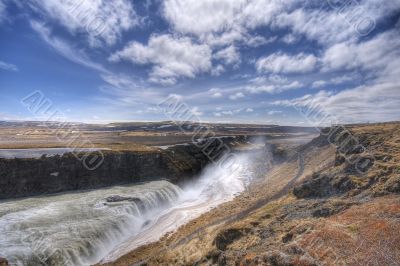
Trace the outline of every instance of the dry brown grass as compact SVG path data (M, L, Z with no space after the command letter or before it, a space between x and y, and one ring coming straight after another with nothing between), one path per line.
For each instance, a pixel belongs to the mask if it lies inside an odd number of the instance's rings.
M399 196L390 196L376 199L368 203L353 207L336 216L320 221L315 225L315 229L309 234L304 235L298 242L311 256L329 265L334 265L340 262L344 265L399 265L400 259L400 224L399 220L400 200Z
M271 265L270 260L282 259L291 265L368 265L399 265L400 257L400 195L393 195L375 198L370 196L383 195L374 193L383 189L386 181L399 174L400 154L399 146L400 140L400 124L353 126L350 130L367 144L369 149L377 158L376 165L364 176L349 173L347 177L359 187L357 193L349 193L326 199L297 199L289 193L280 199L269 202L240 219L217 224L207 227L212 222L241 212L259 200L278 194L298 172L298 163L296 159L274 167L265 178L231 202L226 203L181 227L177 232L164 237L160 241L139 248L109 265L130 265L136 262L145 262L149 265L192 265L197 262L204 265L208 262L217 263L217 259L225 257L227 265ZM313 173L318 172L333 175L344 174L345 168L341 165L335 166L335 150L331 145L318 148L312 146L304 153L305 168L298 180L299 183L311 177ZM214 243L216 236L229 229L238 230L246 230L247 233L228 244L225 251L218 250ZM326 218L312 216L312 210L319 206L347 206L345 209ZM178 243L187 236L191 236L189 241ZM362 191L367 192L363 198L359 196ZM285 254L281 258L279 254Z

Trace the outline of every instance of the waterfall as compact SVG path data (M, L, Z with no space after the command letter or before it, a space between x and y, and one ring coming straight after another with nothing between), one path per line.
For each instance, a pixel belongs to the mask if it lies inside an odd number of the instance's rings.
M78 193L70 193L59 195L26 199L0 203L0 257L6 257L12 265L86 265L96 263L111 249L127 237L139 231L148 219L147 215L152 211L160 210L172 205L177 200L182 192L180 188L166 181L157 181L141 185L118 187Z
M166 233L175 230L180 226L222 203L232 199L246 188L256 174L256 161L266 159L259 154L249 153L243 153L229 158L222 158L219 162L210 164L194 182L186 184L181 188L166 181L158 181L137 185L115 187L90 191L84 191L0 202L0 257L4 257L13 265L87 265L114 260L141 245L157 240Z
M110 262L117 259L123 255L144 244L155 241L167 233L175 230L182 225L224 202L231 200L237 195L248 187L252 179L264 174L270 163L271 156L266 148L256 152L245 152L229 157L224 157L217 162L209 165L204 169L201 175L192 182L184 185L178 201L171 206L153 215L150 223L142 229L140 233L128 239L115 247L113 251L103 258L102 262Z

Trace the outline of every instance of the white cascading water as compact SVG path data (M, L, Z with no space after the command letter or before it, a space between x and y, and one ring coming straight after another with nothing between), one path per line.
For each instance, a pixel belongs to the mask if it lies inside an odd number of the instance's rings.
M181 188L166 181L157 181L144 184L86 191L0 202L0 257L4 257L13 265L87 265L114 260L137 247L146 243L158 240L162 235L175 229L210 209L222 203L230 200L245 189L253 176L252 158L255 154L244 153L225 160L223 164L213 164L207 167L196 181Z

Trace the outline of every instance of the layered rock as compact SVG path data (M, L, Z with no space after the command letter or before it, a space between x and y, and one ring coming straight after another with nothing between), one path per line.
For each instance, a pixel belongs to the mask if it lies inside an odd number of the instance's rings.
M246 137L231 137L221 139L203 140L202 142L171 146L165 150L157 149L150 151L103 151L104 160L100 166L95 169L90 170L71 153L59 156L24 159L0 159L0 199L40 195L46 193L55 193L73 190L92 189L121 184L128 184L165 179L174 183L181 182L192 177L202 169L210 160L219 158L228 148L246 141Z

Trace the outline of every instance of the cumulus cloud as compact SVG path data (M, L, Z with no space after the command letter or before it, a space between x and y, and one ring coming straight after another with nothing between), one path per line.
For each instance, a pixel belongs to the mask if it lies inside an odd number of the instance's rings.
M221 98L222 97L222 93L218 92L216 92L212 94L211 97L214 98Z
M322 58L323 67L325 71L331 71L347 69L348 70L359 68L366 70L374 70L377 75L385 73L388 75L395 72L398 73L398 69L400 54L400 40L398 37L400 33L400 29L394 29L389 31L382 33L367 41L363 42L343 42L333 45L327 49Z
M207 91L209 92L207 93L211 94L211 97L214 98L221 98L223 96L220 89L218 88L213 88Z
M329 122L351 123L354 122L375 122L400 120L400 114L399 110L400 102L400 97L398 84L390 83L383 83L367 86L361 86L353 89L345 90L335 94L331 92L321 91L313 95L306 95L302 97L291 100L275 101L274 105L293 106L301 108L317 110L321 113L321 117L326 116L332 117L333 121L324 121ZM311 116L310 120L315 120Z
M283 84L265 85L259 85L255 84L253 85L249 85L245 87L245 90L253 94L267 93L271 94L275 94L290 90L298 89L304 86L303 84L298 81L291 81L293 82Z
M242 42L251 46L256 46L268 43L269 40L259 36L252 36L249 32L253 29L261 25L266 25L270 23L272 17L279 11L291 5L292 0L288 1L287 3L277 0L266 1L262 0L252 0L254 1L240 0L233 1L229 0L209 0L205 1L187 0L168 0L164 2L163 15L176 31L186 34L193 34L203 41L211 45L225 45L230 44L236 41Z
M165 0L163 12L166 18L176 30L185 33L191 33L199 36L213 32L218 32L234 24L238 14L241 10L247 1L243 0L232 1L222 0L210 0L206 1L186 0L179 1L177 0Z
M74 0L64 1L42 0L29 0L28 3L31 8L42 15L45 19L58 21L59 23L73 34L82 33L88 36L89 43L93 46L98 46L103 44L112 45L120 38L122 33L138 25L139 23L139 18L134 10L131 1L125 0L115 0L111 1L103 0L88 1Z
M313 71L315 68L317 63L317 59L314 55L301 53L296 55L290 55L279 52L265 57L260 58L256 63L256 68L258 72L281 73L305 73Z
M280 1L274 1L253 0L255 1L239 0L234 1L226 0L209 0L205 1L187 0L168 0L164 2L163 15L176 31L187 34L194 34L203 40L216 45L221 45L231 43L235 41L242 41L248 39L247 28L254 28L262 24L267 24L274 13L284 6Z
M327 82L323 80L319 80L314 82L313 81L312 88L320 88L325 86L326 84L327 86Z
M212 66L211 59L211 50L207 45L197 44L193 43L190 38L185 37L175 38L170 35L160 35L156 36L150 36L147 46L135 41L128 44L126 47L110 56L109 60L113 62L118 62L122 60L129 61L135 64L148 65L152 65L152 69L150 73L150 81L168 85L176 83L179 77L194 78L197 74L210 71Z
M234 100L241 99L239 98L244 98L245 96L242 92L238 92L234 94L229 96L229 99Z
M332 82L330 83L336 84L340 84L355 80L358 78L356 75L346 75L348 74L340 76L335 77L330 80Z
M130 39L134 34L131 30L142 23L133 6L136 2L128 0L107 1L103 0L83 1L84 16L77 16L70 5L81 1L26 0L31 8L36 11L43 22L32 22L32 28L37 31L44 40L60 54L72 61L100 71L103 79L109 86L102 91L109 90L118 95L120 101L129 104L140 101L151 102L174 91L181 94L183 98L206 110L214 110L204 102L223 104L224 109L216 110L215 116L234 115L239 101L249 100L258 102L267 101L268 97L282 100L274 104L289 105L302 102L302 98L291 100L281 98L291 94L282 92L304 88L304 84L319 89L329 88L328 85L345 84L347 88L363 85L354 89L340 92L343 86L334 86L339 92L323 92L310 95L336 113L342 112L355 119L364 117L370 112L364 107L377 101L379 93L373 90L381 90L381 96L387 94L393 96L396 85L400 83L400 56L399 21L396 28L392 22L396 17L390 15L400 11L400 1L391 1L384 4L377 0L343 1L328 1L338 5L351 2L357 4L345 6L338 12L338 6L329 6L327 1L291 0L203 0L161 0L161 13L170 27L159 27L155 22L137 30L141 39ZM105 71L102 66L90 60L88 55L99 56L106 53L110 62L125 61L134 64L142 71L148 71L148 76L141 86L133 82L131 69L124 64L119 69L126 71L125 75L113 75ZM382 34L383 28L379 28L366 38L361 38L357 26L363 16L368 16L378 23L383 19L388 19L382 24L393 29ZM164 85L175 85L181 78L193 79L205 73L213 75L210 79L201 79L192 87L175 86L171 88L153 87L148 81ZM92 47L104 44L111 46L127 38L133 42L121 44L111 52L109 46L95 51L86 47L78 47L86 37ZM100 17L102 33L87 29L89 19ZM48 26L55 22L68 30L71 34L63 34L63 40ZM388 102L387 117L392 118L396 98L392 97ZM248 116L255 115L250 110L261 108L255 102L250 108L242 110ZM359 17L345 16L355 14L360 6L365 13ZM275 45L265 45L278 40L282 46L278 52ZM364 93L360 99L365 103L356 103L357 93ZM211 91L208 86L218 86L224 89ZM143 42L142 38L152 32L157 32ZM298 90L295 95L302 95L310 91ZM354 77L353 72L362 73L362 78ZM226 79L218 78L223 72ZM0 0L0 13L4 2ZM260 55L260 50L269 52ZM75 42L66 40L72 37ZM130 36L121 37L128 32ZM351 104L346 104L347 98ZM227 112L225 108L233 109Z
M327 91L321 91L315 94L306 95L297 99L275 101L274 104L288 106L296 106L301 108L319 110L323 115L328 115L335 120L334 123L340 122L342 123L365 122L377 122L395 120L400 120L400 114L399 110L400 102L399 86L400 80L400 41L398 37L400 32L398 26L393 29L386 31L364 41L349 40L332 45L326 50L322 57L321 62L323 66L323 70L327 72L362 70L367 80L363 85L337 92ZM360 78L353 74L346 74L328 79L314 82L313 87L321 87L327 84L339 84L352 82Z
M214 76L219 76L226 71L225 70L225 69L223 65L219 64L215 66L214 66L211 71L211 75Z
M297 41L297 37L295 35L290 33L291 34L286 34L282 39L283 42L287 44L292 44L296 42Z
M189 111L195 116L202 116L204 113L201 111L200 110L198 107L194 107Z
M221 113L224 115L232 115L235 113L232 111L222 111Z
M293 10L289 8L286 11L276 15L273 20L273 24L278 27L290 27L294 33L305 35L309 40L315 40L324 45L329 45L348 40L357 40L375 30L377 24L383 18L394 14L400 10L400 1L392 1L386 5L381 5L378 0L362 0L360 1L330 1L316 4L314 1L306 1L298 8Z
M236 46L231 45L221 50L214 54L214 58L217 59L221 60L225 62L225 64L230 65L240 63L240 55L235 47Z
M164 2L163 15L176 31L186 34L193 34L210 43L225 45L236 41L249 42L248 32L260 26L271 26L281 28L289 28L296 34L305 36L311 40L315 40L322 44L331 44L350 39L358 39L362 34L374 29L375 23L379 22L383 17L387 17L399 11L400 7L400 1L392 1L384 5L378 0L344 1L334 1L326 2L302 0L272 0L268 1L262 0L255 0L251 1L241 0L234 1L228 0L209 0L205 1L189 0L168 0ZM293 40L293 36L287 36L286 39L290 44Z
M274 74L267 76L258 76L250 80L250 84L244 87L245 90L252 94L257 94L264 93L275 94L290 90L298 89L304 87L304 84L296 80L287 80L289 79L280 75Z
M0 69L3 70L10 71L14 71L14 72L18 71L18 67L16 65L8 63L1 61L0 62Z

